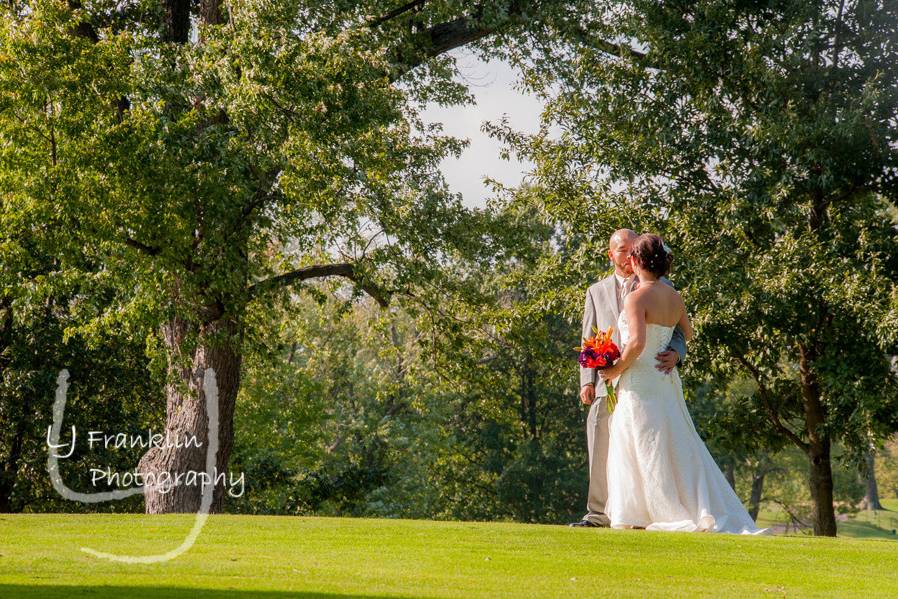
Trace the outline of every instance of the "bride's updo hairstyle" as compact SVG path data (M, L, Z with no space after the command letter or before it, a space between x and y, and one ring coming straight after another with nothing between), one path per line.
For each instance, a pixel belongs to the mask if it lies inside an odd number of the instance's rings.
M633 243L630 255L635 257L640 266L654 275L659 278L666 276L670 271L673 259L672 253L660 236L652 234L642 234Z

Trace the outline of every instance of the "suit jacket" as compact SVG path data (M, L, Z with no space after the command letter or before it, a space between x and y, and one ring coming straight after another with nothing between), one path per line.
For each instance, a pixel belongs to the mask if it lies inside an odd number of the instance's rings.
M606 330L609 326L614 328L612 336L616 344L620 347L621 343L617 323L620 312L617 303L617 285L614 273L608 277L599 281L589 287L586 293L582 330L582 338L590 338L593 334L593 326L600 331ZM605 385L596 384L597 374L595 368L587 368L580 366L580 381L581 387L590 383L595 384L597 397L606 395ZM669 348L677 351L681 360L686 357L686 346L685 337L682 330L677 326L672 336ZM663 278L664 283L673 286L667 278Z

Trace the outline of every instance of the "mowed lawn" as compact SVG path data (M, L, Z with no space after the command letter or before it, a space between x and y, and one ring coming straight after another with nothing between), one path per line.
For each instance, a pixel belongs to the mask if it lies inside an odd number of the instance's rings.
M112 563L81 552L80 546L135 555L165 552L177 546L192 524L192 516L96 515L0 515L0 598L65 597L229 598L334 597L470 597L743 596L898 597L898 542L874 539L791 537L759 537L582 529L542 525L333 518L268 517L212 515L193 549L170 562L147 565Z

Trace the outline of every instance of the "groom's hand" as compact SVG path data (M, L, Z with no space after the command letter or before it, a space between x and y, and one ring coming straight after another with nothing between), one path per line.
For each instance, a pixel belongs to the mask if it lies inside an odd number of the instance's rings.
M585 405L591 405L595 398L595 388L593 384L586 384L581 389L580 396L581 402Z
M667 350L656 355L657 362L656 367L657 369L665 374L669 374L677 364L679 360L679 354L674 350Z

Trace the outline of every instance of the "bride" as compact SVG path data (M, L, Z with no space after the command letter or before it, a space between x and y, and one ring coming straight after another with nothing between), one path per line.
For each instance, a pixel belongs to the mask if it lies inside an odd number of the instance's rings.
M655 355L667 347L675 327L679 325L687 340L691 339L692 329L682 298L663 278L669 271L673 256L658 235L646 234L636 238L629 259L638 280L638 287L627 295L618 322L623 351L617 364L600 372L603 379L610 381L619 378L617 406L611 418L607 473L609 494L606 510L613 528L645 528L650 530L727 532L752 534L765 533L767 529L759 530L726 480L697 433L685 404L680 379L676 369L667 375L655 368Z

